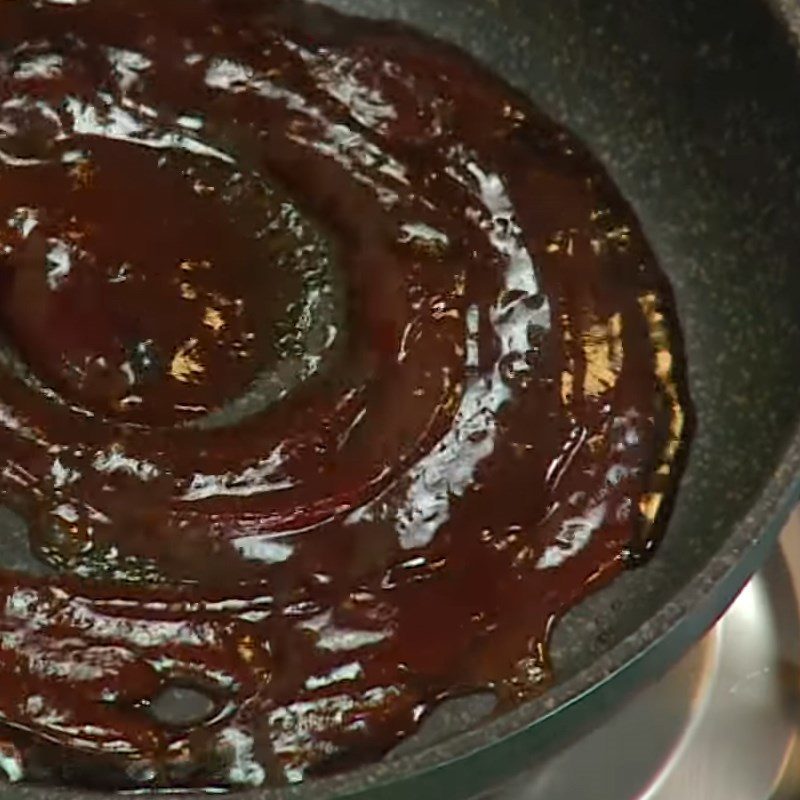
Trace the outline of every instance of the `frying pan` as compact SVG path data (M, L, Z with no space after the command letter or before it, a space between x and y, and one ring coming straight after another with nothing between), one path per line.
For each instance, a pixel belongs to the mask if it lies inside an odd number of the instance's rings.
M800 499L800 28L800 7L790 0L617 0L324 0L349 13L400 20L462 47L533 98L537 105L578 134L600 158L635 209L659 259L673 283L685 339L696 418L696 437L664 542L650 563L629 573L570 613L556 629L553 652L556 681L545 695L505 715L486 717L486 698L471 698L439 710L420 733L380 763L351 773L289 789L253 791L252 798L453 798L479 795L603 716L636 688L666 669L713 623L768 554L793 503ZM46 798L80 800L91 795L59 788L2 786L0 798Z

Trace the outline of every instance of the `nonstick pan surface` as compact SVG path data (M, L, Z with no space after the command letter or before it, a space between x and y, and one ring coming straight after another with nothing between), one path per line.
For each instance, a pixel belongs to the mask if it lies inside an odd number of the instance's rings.
M578 134L601 159L634 208L661 263L673 282L684 336L697 424L692 450L664 542L650 564L630 572L568 615L558 626L553 647L556 682L547 694L504 716L481 719L489 707L483 698L462 701L437 713L422 732L381 763L339 777L285 790L253 792L253 797L306 797L445 798L473 796L501 781L597 719L676 660L725 608L766 557L793 503L800 498L800 70L791 11L756 0L615 0L325 0L325 4L353 13L402 21L462 47L532 98L537 105ZM85 797L77 791L11 786L0 788L5 797ZM0 542L0 560L11 558Z

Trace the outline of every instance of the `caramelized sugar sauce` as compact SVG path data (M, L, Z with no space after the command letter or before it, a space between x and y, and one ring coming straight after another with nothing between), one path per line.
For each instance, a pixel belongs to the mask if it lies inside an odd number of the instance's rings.
M0 304L4 342L0 387L0 487L3 499L26 519L37 569L0 571L0 717L4 720L2 762L9 777L120 787L236 786L287 783L378 758L411 733L442 699L471 691L493 689L505 708L546 688L548 633L557 617L653 547L661 507L674 485L686 414L670 291L633 216L600 167L570 136L460 53L397 26L345 18L327 10L279 0L76 0L72 3L23 0L0 5ZM195 705L175 711L176 696Z

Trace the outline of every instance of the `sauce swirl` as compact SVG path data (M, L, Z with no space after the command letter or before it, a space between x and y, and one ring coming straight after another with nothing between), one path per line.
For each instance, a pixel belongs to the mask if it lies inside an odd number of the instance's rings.
M541 692L550 678L546 644L555 619L654 547L686 434L686 402L671 294L633 215L602 170L573 138L461 53L392 24L366 22L289 0L77 0L71 3L25 0L0 5L0 466L0 494L28 523L29 564L0 571L1 763L9 777L117 787L226 787L290 783L381 757L413 730L443 698L489 688L505 707Z

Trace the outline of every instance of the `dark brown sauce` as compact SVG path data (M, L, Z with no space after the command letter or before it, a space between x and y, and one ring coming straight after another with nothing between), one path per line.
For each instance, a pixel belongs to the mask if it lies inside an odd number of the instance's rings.
M131 787L276 785L379 758L410 733L443 698L489 688L506 708L543 690L550 677L546 647L553 621L652 547L685 432L685 403L670 292L632 215L601 169L572 138L464 56L398 26L348 19L317 7L265 0L77 0L72 4L22 0L0 4L0 307L6 348L0 378L1 494L29 523L31 548L49 573L0 571L0 716L5 723L0 759L9 777ZM202 720L174 705L199 706Z

